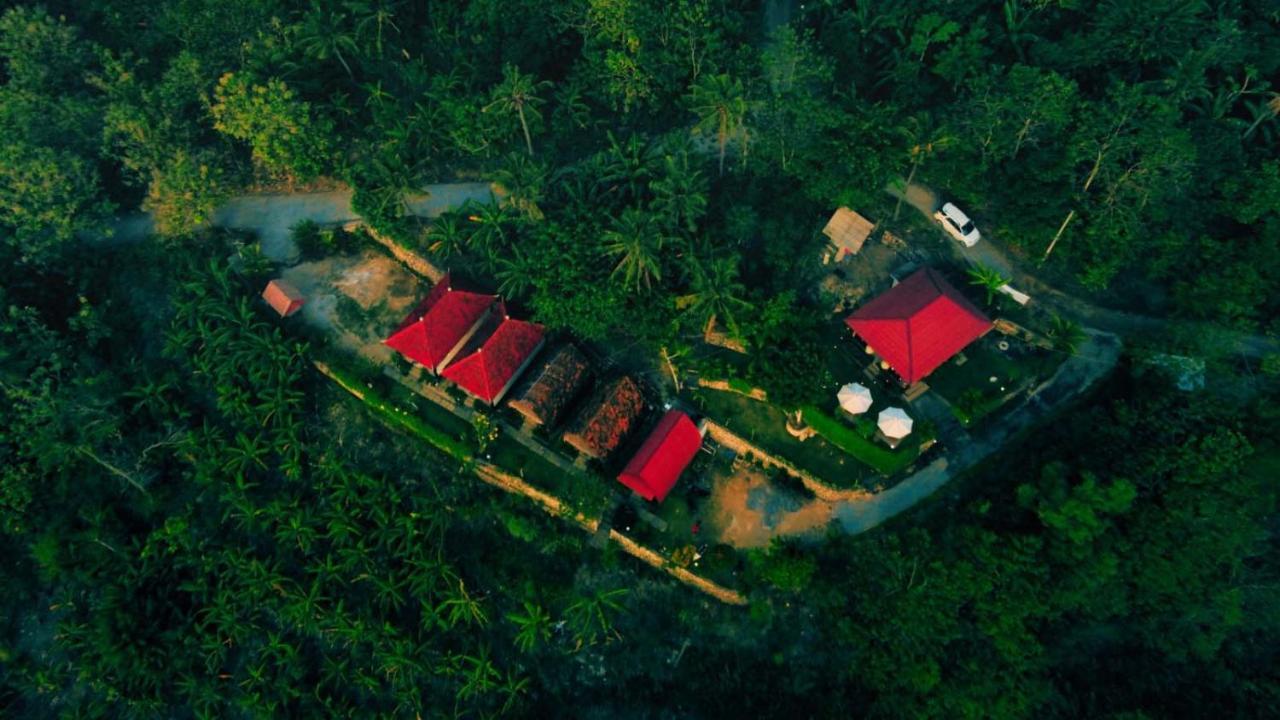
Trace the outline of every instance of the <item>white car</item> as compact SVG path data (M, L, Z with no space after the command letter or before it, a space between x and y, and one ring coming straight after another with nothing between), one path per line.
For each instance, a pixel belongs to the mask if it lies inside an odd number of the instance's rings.
M953 204L949 202L942 205L941 209L935 212L933 217L950 235L967 247L972 247L976 245L981 237L979 232L966 214Z

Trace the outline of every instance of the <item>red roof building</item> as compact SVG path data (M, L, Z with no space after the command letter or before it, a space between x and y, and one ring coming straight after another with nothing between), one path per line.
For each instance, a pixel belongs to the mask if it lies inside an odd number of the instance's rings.
M288 317L298 311L303 305L305 301L303 295L292 285L283 279L273 279L267 285L263 292L262 297L274 311L282 317Z
M909 385L926 376L992 327L992 322L932 268L923 268L859 308L845 319L846 324Z
M677 410L670 410L665 414L617 479L643 498L661 502L674 486L678 478L695 456L702 444L702 435L687 414Z
M530 363L544 341L544 327L538 324L512 319L506 315L503 303L499 301L491 318L483 321L480 329L460 354L460 358L443 370L442 374L471 395L491 405L499 402Z
M450 276L446 274L421 303L417 306L384 343L435 374L443 370L477 332L483 324L496 297L453 288Z

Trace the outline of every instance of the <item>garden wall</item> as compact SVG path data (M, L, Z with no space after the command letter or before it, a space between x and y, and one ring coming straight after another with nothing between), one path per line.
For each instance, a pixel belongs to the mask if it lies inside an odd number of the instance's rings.
M404 247L395 240L375 230L371 225L363 224L363 228L371 238L388 250L394 257L416 273L434 282L438 282L444 275L444 271L438 267L424 256Z
M799 478L806 488L821 500L832 502L867 500L873 493L860 489L842 489L831 486L810 473L799 468L789 461L768 452L756 446L710 419L704 421L708 435L719 444L741 454L749 455L767 466L781 469Z
M710 380L699 377L697 381L698 386L701 387L714 390L737 393L758 401L767 401L767 396L766 391L760 388L752 388L748 391L745 391L727 381L719 380Z

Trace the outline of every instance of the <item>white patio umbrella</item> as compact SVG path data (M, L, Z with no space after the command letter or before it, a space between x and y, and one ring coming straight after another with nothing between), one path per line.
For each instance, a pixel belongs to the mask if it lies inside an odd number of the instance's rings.
M856 415L866 412L872 404L872 396L869 389L857 383L850 383L840 388L837 394L837 398L841 408L850 413Z
M880 412L878 418L878 427L885 437L896 440L903 438L911 433L914 421L899 407L890 407Z

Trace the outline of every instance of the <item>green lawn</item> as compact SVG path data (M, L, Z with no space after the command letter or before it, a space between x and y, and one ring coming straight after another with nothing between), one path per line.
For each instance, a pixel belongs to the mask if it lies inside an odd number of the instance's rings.
M893 475L911 464L919 456L919 445L925 439L920 432L914 433L896 450L891 450L871 438L875 426L871 425L870 433L851 426L812 406L806 406L804 410L804 418L807 424L828 441L884 475Z
M785 414L774 406L730 392L701 389L691 393L692 400L711 418L753 443L790 461L836 487L860 487L863 480L875 477L870 468L818 436L802 442L787 433L785 426Z
M964 350L968 362L958 366L954 358L933 372L925 381L932 389L951 404L961 422L968 425L993 412L1001 406L1001 397L1030 379L1047 377L1066 357L1058 353L1036 349L1022 352L998 350L997 344L1004 337L996 335L987 335ZM1015 348L1021 347L1018 342L1011 340L1010 344Z

